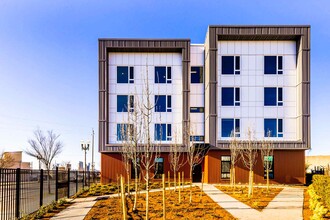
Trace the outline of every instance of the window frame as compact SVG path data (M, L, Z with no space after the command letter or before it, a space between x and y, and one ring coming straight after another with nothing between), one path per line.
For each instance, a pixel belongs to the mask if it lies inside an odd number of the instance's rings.
M241 67L241 56L239 55L223 55L225 56L221 56L221 74L224 75L240 75ZM233 61L232 59L233 64L232 69L233 67L232 71L224 73L224 59L229 58L231 58L232 57Z
M229 155L221 155L220 158L221 164L220 175L221 179L230 179L230 175L231 163L231 156ZM225 170L224 172L224 168L229 168L229 171ZM224 164L227 164L227 166L224 166Z
M283 106L283 87L264 87L264 106ZM274 100L270 100L266 99L266 93L267 93L269 98L269 95L276 96L272 99ZM265 91L270 91L273 90L272 94L270 94Z
M171 84L172 82L172 67L170 66L155 66L154 69L154 78L155 76L154 83L157 84ZM165 79L164 80L160 80L161 78L159 76L157 69L163 69L164 67L165 71L164 75Z
M132 132L134 132L133 128L133 124L127 123L117 123L116 130L117 128L116 135L116 140L119 141L126 141L128 140L128 136L127 134L128 130L126 129L128 129ZM121 132L123 128L125 133L123 136L121 133Z
M264 55L264 75L276 75L276 74L281 75L283 74L283 70L284 62L283 55ZM275 73L273 71L272 73L268 72L266 74L266 59L272 57L275 59L275 65L274 67Z
M171 141L172 139L172 124L160 123L155 123L154 126L154 141ZM162 129L158 132L157 128ZM164 128L164 132L163 130ZM160 134L161 132L161 136ZM164 134L164 138L163 136Z
M156 158L155 159L154 174L155 176L154 177L155 179L159 179L162 178L162 174L164 174L164 157L158 157ZM156 160L161 160L159 161Z
M117 95L117 104L116 102L117 108L117 113L122 112L128 112L129 109L129 112L134 112L134 95ZM126 100L126 104L124 104L124 108L119 109L119 99L121 98L125 98Z
M191 77L190 82L192 84L200 84L204 83L204 67L202 66L191 66L190 70L191 69L190 73L191 75L190 79ZM195 74L198 75L197 69L200 69L199 70L199 80L200 81L196 82L192 80L196 78L194 77L192 77L194 73ZM192 69L196 69L197 70L194 70Z
M240 106L240 102L241 92L240 87L221 87L221 106L225 106L223 107L230 106ZM231 96L226 100L225 97L227 97L223 94L228 94L227 92L223 92L226 90L230 90ZM230 103L228 104L227 102L230 98ZM231 99L232 96L232 101ZM224 103L225 100L226 102Z
M155 103L154 110L156 112L172 112L172 96L170 95L155 95L154 98ZM158 108L158 104L161 99L164 99L165 101L165 108ZM162 107L162 105L159 106Z
M268 129L266 132L265 128L266 130L266 121L270 122L271 121L275 122L275 128L276 134L274 135L271 133L270 132L271 136L269 137L274 138L283 138L284 135L283 120L282 118L264 118L264 137L268 137L268 131L269 133Z
M190 107L190 113L204 113L205 109L204 107Z
M117 84L125 84L129 83L130 84L134 83L134 66L117 66ZM122 80L118 80L120 79L119 74L119 69L121 68L125 68L126 70L125 76L126 74L124 81Z
M221 118L221 137L224 138L230 138L233 131L235 138L236 137L240 137L240 126L241 128L240 119L238 118ZM232 128L230 132L229 136L224 136L223 123L227 121L232 123Z

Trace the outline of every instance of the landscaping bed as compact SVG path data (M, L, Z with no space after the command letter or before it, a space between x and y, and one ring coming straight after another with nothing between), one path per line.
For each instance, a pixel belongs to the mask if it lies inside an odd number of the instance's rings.
M192 203L189 205L189 189L185 188L183 192L181 192L181 203L178 205L178 189L175 193L172 189L171 191L166 191L166 219L235 219L232 215L222 208L205 194L201 192L200 188L196 187L193 187L193 192ZM113 198L97 201L85 218L85 220L98 219L122 219L122 215L120 198L117 197ZM149 209L149 219L163 219L163 213L162 192L150 192ZM137 209L136 213L132 211L134 195L127 197L127 207L129 219L145 219L145 193L142 193L138 196Z
M254 187L253 190L253 194L250 199L249 197L248 199L248 187L246 186L236 186L235 190L230 186L224 186L218 185L217 188L223 192L227 194L241 202L259 211L262 211L273 199L274 198L282 191L282 188L275 188L271 187L269 190L269 193L267 193L267 188L265 187Z

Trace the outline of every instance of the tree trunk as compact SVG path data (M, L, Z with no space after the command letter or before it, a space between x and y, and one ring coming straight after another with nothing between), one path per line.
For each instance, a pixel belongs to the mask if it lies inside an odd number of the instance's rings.
M269 171L268 166L266 170L267 180L267 193L269 193Z
M168 189L170 189L170 171L168 171Z
M176 191L176 172L174 172L174 191Z
M180 179L180 171L178 174L178 181L179 195L179 205L181 202L181 192Z
M235 191L236 185L236 179L235 175L236 177L235 171L235 167L233 167L232 170L233 186Z
M125 181L122 175L121 175L120 179L121 185L121 200L122 204L123 218L125 220L127 219L127 214L125 200L125 190L124 181Z
M166 202L165 195L165 174L162 174L163 191L163 219L165 220L166 218L166 207L165 200Z
M250 170L249 175L249 181L248 194L248 198L251 198L251 196L253 192L253 172L254 171Z
M137 210L136 209L137 203L138 189L138 177L137 170L137 166L135 166L135 196L134 200L133 211Z
M147 171L146 178L146 218L144 219L148 220L149 218L149 174L147 169L146 173Z
M190 199L189 200L191 204L192 202L192 169L191 167L190 174Z
M130 196L130 176L128 172L127 177L127 183L128 187L127 188L128 196Z

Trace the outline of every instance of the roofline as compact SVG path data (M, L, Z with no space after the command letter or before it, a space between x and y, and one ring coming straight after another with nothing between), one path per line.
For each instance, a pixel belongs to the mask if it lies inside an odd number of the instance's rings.
M263 28L268 28L266 27L273 28L286 28L290 27L293 28L297 27L302 28L302 27L306 28L310 28L312 26L310 25L210 25L207 27L213 28L226 27L226 28L230 27L235 28L256 28L254 27Z
M176 39L172 38L166 39L168 38L98 38L98 41L118 40L123 41L186 41L190 42L191 40L187 38L185 39L180 38Z

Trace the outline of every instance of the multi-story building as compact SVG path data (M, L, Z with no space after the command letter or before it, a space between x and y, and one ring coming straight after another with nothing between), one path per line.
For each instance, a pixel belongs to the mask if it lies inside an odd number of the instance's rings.
M147 80L152 93L155 106L151 128L152 134L156 141L161 138L161 157L157 162L162 164L162 172L167 173L170 169L168 158L168 147L173 141L174 130L181 134L185 133L184 129L189 122L193 130L193 139L197 143L205 145L209 149L201 165L194 168L194 179L199 182L204 171L204 181L211 183L227 182L229 178L230 156L229 146L232 130L237 140L247 140L247 129L253 130L255 142L262 141L270 134L274 146L273 165L270 176L273 182L284 183L305 183L305 150L310 148L310 26L209 26L204 44L191 44L189 39L99 39L99 150L101 154L101 173L103 182L116 180L117 174L124 173L122 165L120 127L127 119L127 112L132 111L134 97L141 97ZM254 171L256 182L263 183L265 177L263 164L259 153ZM236 182L248 182L248 171L239 161L236 168ZM181 169L188 173L188 165ZM183 139L179 137L179 143L183 143ZM156 134L161 131L161 137Z

